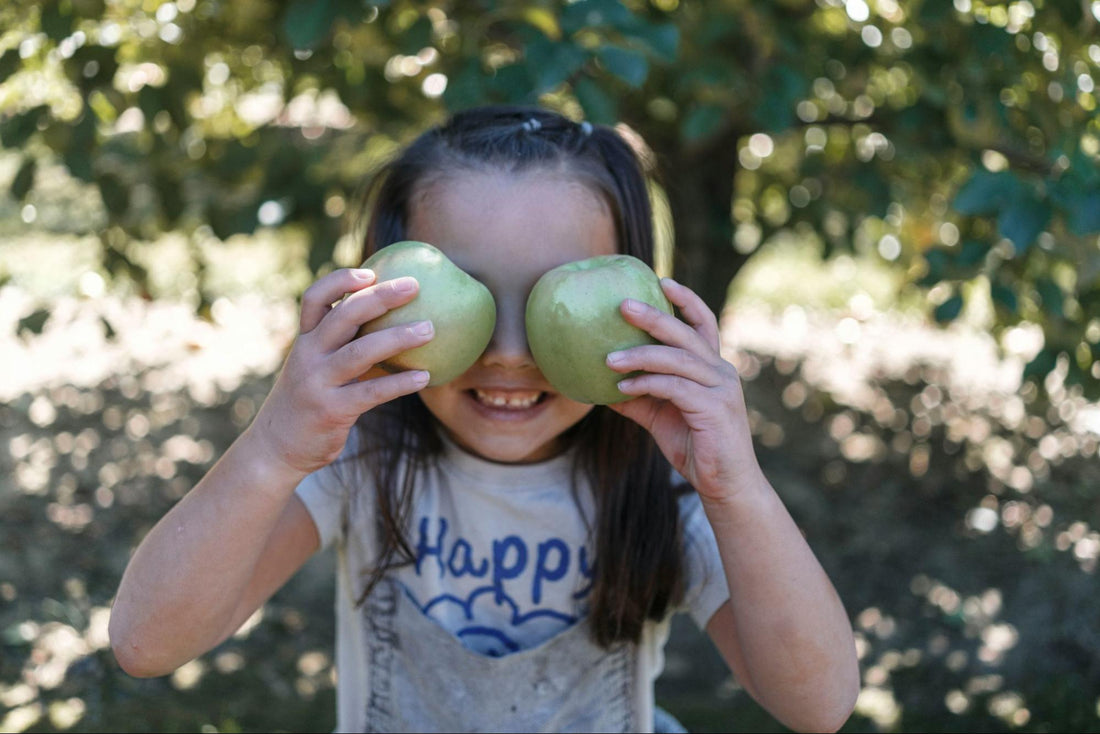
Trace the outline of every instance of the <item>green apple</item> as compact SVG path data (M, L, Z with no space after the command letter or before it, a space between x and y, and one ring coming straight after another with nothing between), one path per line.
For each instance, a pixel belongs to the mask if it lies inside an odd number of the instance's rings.
M404 276L413 276L419 282L419 291L414 299L365 324L359 330L357 337L393 326L424 320L433 322L435 334L430 342L399 354L379 365L388 371L420 369L430 372L429 386L443 385L462 374L474 364L487 347L495 328L496 316L495 300L486 286L462 270L433 245L416 241L401 241L380 249L364 262L362 267L374 270L378 283Z
M629 255L611 255L590 258L565 264L546 272L536 283L527 301L525 318L528 343L536 363L546 378L557 391L576 401L593 404L610 404L630 399L617 388L618 382L628 376L611 370L606 364L606 357L611 352L656 342L650 335L626 322L620 311L622 300L629 298L645 302L672 315L672 307L662 290L657 276L646 263Z

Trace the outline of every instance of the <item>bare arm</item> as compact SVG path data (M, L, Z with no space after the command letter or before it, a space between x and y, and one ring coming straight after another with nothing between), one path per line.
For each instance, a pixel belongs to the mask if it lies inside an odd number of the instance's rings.
M377 284L371 271L340 270L320 279L304 294L299 335L270 394L251 425L194 488L146 536L129 562L116 596L109 627L112 646L123 669L136 676L164 675L225 639L319 547L316 527L293 490L306 475L329 464L341 451L358 416L384 402L420 389L427 381L427 373L412 371L360 380L376 363L431 340L431 333L400 325L355 339L358 326L414 298L417 286L411 278ZM354 295L332 307L346 292Z
M713 616L706 628L738 679L773 716L792 729L819 731L840 728L852 711L860 685L851 625L836 591L779 498L760 470L754 451L740 380L734 367L721 357L717 320L696 293L666 278L661 283L669 300L681 310L685 322L644 304L627 301L621 306L624 319L651 334L660 344L632 348L608 357L609 366L626 374L637 369L644 373L620 382L620 390L637 398L610 407L646 427L672 465L695 487L715 535L731 597Z
M761 475L768 491L753 508L704 506L714 528L731 597L712 617L706 630L734 674L754 699L786 726L803 731L835 731L849 718L859 690L859 675L850 621L834 588L781 502Z
M314 553L320 544L316 528L302 502L292 495L295 483L288 478L263 481L264 471L251 472L246 440L233 445L206 477L152 529L139 547L126 570L112 610L109 629L115 655L124 671L139 677L163 675L224 641Z

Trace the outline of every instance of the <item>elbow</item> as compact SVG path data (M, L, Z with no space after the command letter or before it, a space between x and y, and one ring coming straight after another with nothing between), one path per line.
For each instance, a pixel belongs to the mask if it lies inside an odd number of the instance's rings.
M839 731L849 719L855 706L855 696L852 696L850 701L839 700L830 705L825 705L803 717L793 716L783 717L787 720L779 720L792 731L803 732L819 732L830 733Z
M837 732L848 720L854 711L860 691L860 678L857 666L853 674L845 677L847 679L827 704L822 705L813 724L803 731L828 732Z
M835 732L842 728L854 711L860 691L860 677L858 664L854 664L847 671L839 672L832 681L817 688L817 694L808 696L804 700L804 705L793 708L786 706L781 709L777 707L773 713L780 722L793 731L806 732Z
M837 676L838 684L827 701L822 703L816 713L815 720L809 723L808 727L800 729L804 731L827 732L836 732L848 721L856 706L861 687L858 663L853 660L853 663L845 673Z
M119 667L127 674L136 678L150 678L166 675L172 672L178 666L168 666L158 662L155 654L139 641L138 636L121 621L117 615L112 614L108 628L108 632L111 648Z

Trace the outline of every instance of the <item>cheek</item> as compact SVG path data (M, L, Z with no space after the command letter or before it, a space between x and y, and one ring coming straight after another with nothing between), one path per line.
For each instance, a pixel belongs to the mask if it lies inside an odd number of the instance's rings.
M570 427L580 421L594 409L594 405L576 402L558 394L556 399L561 401L560 407L558 412L561 417L569 422Z
M438 418L443 414L454 407L459 396L455 390L451 389L448 384L443 386L431 387L422 389L418 394L421 400L431 413Z

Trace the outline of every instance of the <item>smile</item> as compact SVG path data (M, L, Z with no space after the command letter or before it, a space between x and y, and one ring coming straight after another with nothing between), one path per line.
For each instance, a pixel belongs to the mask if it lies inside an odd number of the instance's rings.
M481 404L495 409L518 410L528 409L539 403L546 394L542 391L511 391L475 389L471 391L477 401Z

